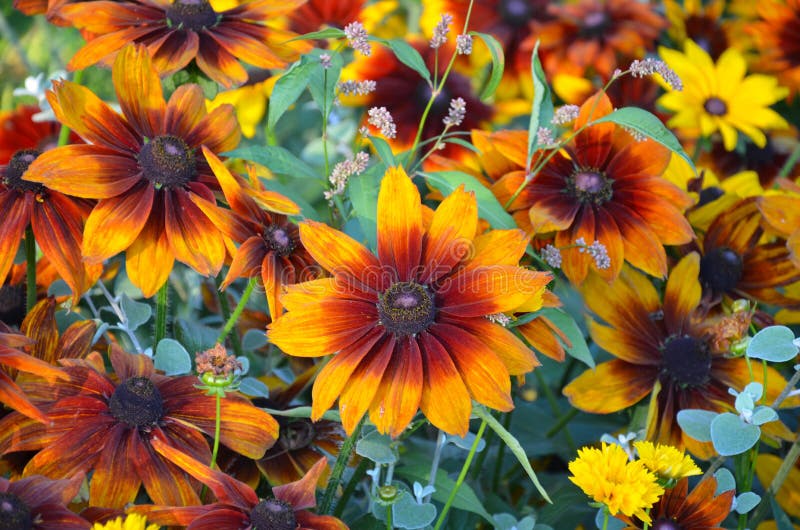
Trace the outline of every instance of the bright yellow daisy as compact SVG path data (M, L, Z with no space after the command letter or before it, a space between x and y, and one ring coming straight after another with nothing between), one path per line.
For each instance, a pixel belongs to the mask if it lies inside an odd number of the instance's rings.
M159 526L155 524L148 524L144 516L137 514L129 514L123 520L123 517L118 517L105 523L95 523L91 530L158 530Z
M746 60L739 50L731 48L722 53L715 64L708 53L693 41L687 39L683 53L663 47L658 50L662 58L678 75L683 81L684 87L682 91L670 90L657 101L664 108L675 113L667 124L690 138L707 137L718 131L722 137L725 149L731 151L736 147L739 131L750 138L759 147L765 147L767 139L763 131L789 128L786 120L768 106L788 96L788 89L779 85L776 77L760 74L746 75Z
M674 482L682 478L701 474L702 472L692 459L681 450L673 446L661 444L655 444L649 441L638 441L633 444L639 457L639 461L650 471L655 474L663 481L674 484Z

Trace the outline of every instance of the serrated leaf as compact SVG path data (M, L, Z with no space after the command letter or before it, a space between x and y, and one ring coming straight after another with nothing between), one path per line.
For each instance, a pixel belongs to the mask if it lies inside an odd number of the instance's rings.
M192 362L189 354L186 350L180 343L173 339L165 338L158 343L153 360L155 368L162 371L169 376L182 375L190 373L192 369Z
M290 68L277 80L274 87L269 100L267 127L270 129L274 129L275 124L291 105L295 103L310 82L313 71L321 66L317 63L306 62L301 60L292 64Z
M722 413L712 420L710 428L711 436L711 440L717 453L722 456L730 456L743 453L755 445L759 440L761 431L757 426L745 423L739 416L731 413Z
M749 512L757 506L761 500L761 498L758 494L751 492L745 492L735 497L735 511L740 514L745 514Z
M269 398L269 390L266 384L258 379L251 377L245 377L240 380L239 391L249 396Z
M120 306L127 320L126 325L129 330L134 331L149 320L152 314L152 309L150 305L146 303L133 301L127 296L129 295L123 293L120 297Z
M288 175L294 178L301 178L322 179L322 176L308 164L283 147L277 146L246 146L223 154L232 158L237 158L257 163L266 167L276 174Z
M746 355L751 358L763 359L772 362L784 362L792 359L798 354L798 348L794 343L794 334L791 329L785 326L770 326L759 331L749 342L746 351Z
M694 168L694 162L684 150L680 143L674 135L655 115L643 109L635 107L624 107L614 111L607 115L593 121L593 123L611 122L622 126L642 134L667 148L681 157L689 163L690 167Z
M568 354L574 358L586 364L591 368L595 368L595 362L589 349L582 331L573 317L569 314L557 308L544 308L536 314L545 317L553 322L557 328L565 334L571 345L564 345Z
M677 417L677 421L684 433L697 440L703 442L711 441L711 435L710 426L717 413L699 409L685 409L678 412Z
M430 73L424 60L418 51L404 40L400 39L387 39L372 37L370 39L383 44L391 50L399 61L420 74L423 79L427 81L429 85L432 83Z
M267 340L265 332L261 329L248 329L242 338L242 348L247 351L253 351L262 348L267 344Z
M502 45L493 35L470 30L469 34L478 37L485 43L491 54L492 64L490 75L485 84L479 96L482 101L486 101L494 95L502 79L505 67L505 59Z
M775 421L779 419L777 412L773 409L769 407L765 406L757 406L753 412L751 419L751 423L758 426L762 425L769 422Z
M528 134L528 146L526 170L530 172L532 157L538 146L538 129L543 126L549 127L554 114L554 110L550 88L547 83L545 74L538 55L539 41L537 41L531 56L531 71L533 87L533 96L531 114L529 121Z
M457 491L452 506L457 509L474 513L491 522L492 518L470 486L464 481ZM447 476L446 470L438 469L434 483L436 490L432 495L432 499L441 503L446 502L451 492L455 487L455 481ZM427 484L430 478L430 466L416 465L404 465L395 469L396 474L412 481L417 481Z
M307 33L291 39L286 42L291 42L301 40L316 40L336 38L344 38L345 34L343 30L338 28L326 28L326 29L318 31Z
M513 229L517 228L516 224L513 219L504 209L492 193L473 176L459 171L439 171L441 172L421 173L431 186L437 189L445 196L449 195L459 186L463 184L466 190L474 192L477 200L479 216L489 222L494 229Z
M426 527L433 522L437 514L437 510L435 506L429 503L417 504L412 495L407 494L401 496L392 506L392 522L395 527L410 530L414 530Z
M368 247L374 250L377 246L376 234L377 230L377 201L380 182L384 167L382 163L368 168L363 174L348 179L347 192L355 214L360 225Z
M375 430L358 441L356 445L356 453L363 457L381 465L397 463L397 455L395 450L392 446L393 442L390 436L380 434Z

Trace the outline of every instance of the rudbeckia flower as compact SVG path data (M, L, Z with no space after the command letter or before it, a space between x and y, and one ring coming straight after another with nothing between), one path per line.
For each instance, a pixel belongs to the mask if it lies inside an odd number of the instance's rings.
M227 88L246 82L249 76L239 60L262 69L279 68L297 58L299 52L310 50L310 44L301 41L285 44L298 34L278 28L275 23L276 17L288 14L304 0L254 0L223 11L216 11L209 0L136 0L115 2L103 0L77 3L65 6L59 11L60 15L72 25L91 34L88 41L68 63L69 70L80 70L99 62L111 64L119 51L130 43L144 44L153 59L153 63L159 75L165 76L186 68L192 60L203 73Z
M785 119L768 107L784 98L788 93L787 89L778 85L778 80L773 76L757 74L746 76L747 64L741 52L733 48L726 50L715 63L705 51L693 41L686 40L683 53L663 47L659 48L659 54L684 82L683 91L670 90L656 102L674 114L667 123L689 138L708 137L718 131L722 136L725 148L730 151L736 148L739 132L751 138L758 147L764 147L766 143L765 130L784 129L789 127Z
M311 256L333 276L288 287L282 301L289 312L268 327L268 338L288 355L316 357L337 353L318 374L312 390L312 419L317 421L338 397L343 426L350 434L367 411L380 432L398 436L419 410L436 426L447 432L464 435L468 430L472 399L491 408L508 411L513 407L509 375L525 374L539 364L531 350L510 331L485 317L513 310L537 295L542 296L551 275L517 267L528 240L519 230L493 231L477 236L478 219L476 197L460 188L443 200L428 222L417 188L401 168L389 168L382 181L377 204L378 257L350 237L323 224L309 221L300 224L300 238Z
M176 450L160 437L154 440L155 450L206 485L216 496L218 502L196 507L174 507L141 505L130 508L131 512L147 514L148 519L163 525L176 525L187 526L187 530L216 530L229 528L283 530L347 530L347 526L334 516L314 514L307 510L316 506L315 492L317 483L327 466L327 461L324 457L318 460L304 477L298 481L272 488L273 498L260 499L253 489L228 475L211 469L189 456Z
M730 512L735 493L733 489L716 494L717 482L714 477L708 477L702 481L689 492L687 478L680 480L675 487L667 490L650 511L649 529L658 530L663 529L700 530L725 530L720 526ZM638 517L630 517L622 515L618 518L628 524L623 530L638 530L644 528L643 524L645 520Z
M102 265L84 265L81 253L83 227L93 204L89 201L69 197L69 191L62 193L25 180L35 175L30 170L31 163L43 152L56 146L60 125L55 122L33 122L32 117L40 109L26 105L11 113L0 116L0 209L3 213L3 229L0 235L0 284L4 281L10 270L27 227L31 227L40 249L71 289L75 301L94 284L102 272Z
M596 345L612 354L615 358L585 372L566 386L563 391L574 407L587 412L602 414L623 410L654 394L648 417L646 438L655 442L688 449L697 456L706 458L713 454L712 444L698 442L682 432L676 420L678 411L689 408L722 412L732 410L733 400L727 388L743 389L751 380L746 361L742 358L731 358L728 351L717 350L696 311L701 299L702 291L698 278L700 271L700 257L696 252L683 257L668 277L663 303L651 282L641 273L627 268L611 286L596 275L591 275L583 287L584 300L593 314L587 321L590 333ZM777 397L786 382L777 370L768 368L767 402Z
M698 0L664 0L664 6L665 14L669 22L667 33L672 42L681 47L687 39L691 39L716 59L732 44L738 44L733 40L729 38L726 21L722 19L726 6L726 0L712 0L705 2ZM736 47L741 49L741 45Z
M12 481L0 476L0 525L5 529L32 530L89 530L91 526L89 522L71 511L66 507L77 496L84 479L83 473L78 473L65 480L53 480L44 476L35 475Z
M38 451L25 467L24 475L41 474L55 478L70 477L77 472L91 473L89 488L89 504L94 507L119 508L134 500L142 485L154 503L173 505L193 505L201 503L195 485L178 467L153 449L152 440L156 435L177 452L208 463L212 457L206 435L213 436L215 429L215 399L197 388L198 380L195 376L167 377L156 373L151 358L140 354L130 354L112 346L110 359L116 379L105 373L102 358L95 353L83 360L61 360L70 379L59 384L49 385L49 400L38 405L49 416L49 426L40 426L14 412L0 420L0 451L4 454L20 451ZM260 458L276 439L278 426L274 419L242 397L229 393L221 402L221 443L251 458ZM22 387L39 396L47 392L40 382L23 382Z
M754 70L777 76L781 84L789 88L793 98L800 89L800 47L797 42L797 26L800 22L800 0L764 0L751 5L756 7L758 19L744 28L752 37L758 54L754 66Z
M531 181L525 184L526 174L524 170L509 172L491 187L501 204L506 204L522 186L522 191L508 208L523 229L536 234L555 233L555 246L562 250L562 271L573 284L581 284L592 267L609 281L619 274L625 261L654 276L664 277L667 273L667 260L663 245L687 244L695 235L682 213L691 201L685 193L662 177L670 161L670 151L651 140L638 141L626 130L611 123L601 123L584 128L561 152L557 153ZM583 103L574 126L575 130L612 111L611 103L605 95L600 94ZM598 269L591 256L574 245L582 238L588 244L598 240L606 249L611 264L607 269Z
M125 250L127 275L146 296L152 296L166 281L176 258L204 275L217 275L227 254L222 234L192 201L194 194L213 202L218 184L199 147L204 146L213 152L229 151L238 144L240 133L230 105L223 105L206 114L203 94L199 85L189 84L178 87L167 103L164 99L160 82L146 49L142 46L129 46L118 55L113 68L113 80L122 112L121 116L86 88L66 81L56 83L48 98L59 120L82 136L89 144L66 146L42 153L28 169L27 178L56 191L99 200L86 221L83 237L82 253L86 261L96 264Z

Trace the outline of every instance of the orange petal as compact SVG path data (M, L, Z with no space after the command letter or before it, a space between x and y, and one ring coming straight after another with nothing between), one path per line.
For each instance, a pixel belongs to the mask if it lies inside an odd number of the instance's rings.
M423 384L423 389L420 401L420 408L430 422L447 433L465 436L469 430L469 420L472 408L470 395L450 355L441 343L427 331L419 334L424 373Z
M15 191L8 191L2 190L0 194L0 209L3 213L3 235L0 239L0 283L4 282L12 266L22 239L31 217L33 199L32 194L26 194L23 199L19 200Z
M143 135L151 139L163 132L163 120L166 106L159 77L154 69L150 55L145 46L132 44L125 47L117 55L112 70L112 78L121 110L133 127Z
M521 230L492 230L475 238L473 244L474 253L465 265L466 270L483 266L506 265L517 265L524 254L529 241L528 236Z
M550 273L532 271L514 266L499 265L495 266L481 267L463 272L447 280L437 293L442 299L441 311L448 314L464 317L475 317L514 310L535 295L543 295L545 287L552 277Z
M401 167L392 167L387 170L381 182L377 208L377 238L378 254L381 264L392 266L396 269L399 281L406 282L416 278L420 262L423 233L420 195L416 187Z
M101 200L94 208L86 221L84 232L82 252L87 261L98 262L111 257L125 250L134 242L142 231L151 213L152 204L154 199L154 188L148 183L142 182L123 196Z
M423 382L423 370L420 350L416 338L404 337L398 340L391 360L375 393L375 397L370 406L370 418L379 432L390 435L395 439L406 428L418 410L422 392Z
M204 95L201 88L195 84L184 84L177 88L168 101L164 121L164 131L184 139L190 145L203 145L189 142L189 136L207 114Z
M686 256L673 268L666 285L663 308L665 325L671 333L680 333L686 330L690 322L691 315L700 302L702 291L699 280L700 258L698 253L692 252Z
M578 212L572 225L569 229L556 233L555 246L562 249L562 270L573 285L581 285L586 278L590 267L594 265L593 260L588 252L581 252L579 248L571 248L579 239L583 239L586 245L591 245L595 239L595 217L592 208L581 207Z
M233 55L217 45L210 50L205 50L202 46L199 50L195 60L198 67L210 78L227 88L242 84L247 81L247 72Z
M132 283L141 289L144 297L152 297L166 282L174 264L174 257L170 248L166 232L163 227L163 218L160 214L162 210L161 205L155 205L154 210L136 239L131 243L126 252L126 271Z
M241 131L235 115L235 108L229 104L224 104L215 108L200 120L184 139L191 146L205 145L212 151L216 153L229 151L236 148L241 138Z
M628 407L640 401L652 391L657 374L656 369L646 369L639 365L635 365L619 360L613 360L600 364L593 370L588 370L570 383L563 389L563 393L573 406L583 411L598 414L604 414L618 411Z
M383 291L386 281L381 274L381 264L374 255L358 242L345 234L334 229L322 223L308 220L300 223L299 228L301 240L305 248L318 264L335 276L344 276L375 290Z
M527 373L540 364L531 350L509 330L484 318L468 318L449 321L447 322L462 329L471 335L480 339L491 350L498 356L511 375L518 375Z
M450 272L457 263L472 252L472 243L477 227L478 216L477 205L474 193L465 191L461 185L442 201L434 213L424 244L422 261L425 268L419 276L420 281L424 283L432 282Z
M26 416L46 425L50 422L48 416L36 407L29 399L23 390L9 377L4 372L0 371L0 402Z
M395 352L396 338L391 334L385 340L370 351L359 364L350 377L348 383L342 390L339 400L339 408L343 427L348 435L352 434L356 426L367 411L376 396L376 391Z
M190 199L190 193L180 190L164 191L165 224L166 232L170 247L176 259L188 265L199 273L206 276L215 276L222 267L227 252L220 232L198 207Z
M621 205L615 205L614 208L609 208L609 212L613 217L619 229L623 239L625 258L629 263L649 274L658 277L665 277L667 273L666 253L657 235L649 227L646 221L634 212Z
M273 487L272 494L278 499L289 504L296 511L316 507L316 496L315 498L316 487L322 474L327 468L327 458L322 457L304 474L303 479L280 486Z
M234 280L241 277L252 277L258 275L259 272L263 272L262 267L262 261L268 259L269 255L262 238L255 236L249 238L237 249L225 279L220 288L225 289ZM272 306L270 306L270 315L272 315Z
M98 506L121 509L128 503L134 501L141 485L132 456L136 454L133 444L139 443L137 430L133 430L122 424L118 424L106 434L106 443L98 461L94 468L89 487L89 501L92 506Z

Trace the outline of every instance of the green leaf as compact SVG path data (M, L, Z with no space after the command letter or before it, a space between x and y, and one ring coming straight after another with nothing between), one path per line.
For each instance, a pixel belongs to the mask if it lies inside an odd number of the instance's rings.
M383 164L378 164L369 168L361 175L350 177L347 186L347 191L356 216L361 227L368 246L373 250L377 248L377 241L376 237L377 231L377 201L380 182L384 168Z
M711 439L715 449L720 456L731 456L743 453L751 448L758 442L761 432L759 427L751 424L745 423L738 415L730 413L722 413L712 420L710 427Z
M689 163L690 167L695 168L694 163L690 156L686 153L678 140L655 115L643 109L634 107L624 107L593 121L595 123L611 122L622 126L644 135L667 148L680 156Z
M278 79L271 94L269 102L267 126L270 130L274 129L275 124L291 105L294 104L308 85L315 69L321 68L318 62L313 63L301 60L292 64L285 74Z
M727 468L720 468L714 473L714 477L717 481L717 487L714 495L716 496L727 491L736 489L736 482L732 473Z
M294 178L301 178L322 179L323 177L308 164L283 147L277 146L246 146L223 154L229 157L242 159L260 164L268 168L275 173L290 176Z
M437 189L445 196L449 195L459 186L463 184L466 190L475 193L478 205L479 215L490 223L494 229L513 229L517 228L516 224L513 219L503 208L489 189L484 186L473 176L459 171L439 171L441 172L421 173L430 185Z
M401 496L392 506L392 520L394 527L410 530L414 530L426 527L433 522L437 514L437 509L433 504L429 503L417 504L413 496L407 493Z
M374 462L381 465L390 464L394 464L398 458L391 437L381 434L376 431L374 431L357 441L356 450L357 454Z
M710 426L717 413L699 409L685 409L678 412L677 417L677 421L682 430L689 436L699 441L704 442L711 441L711 437Z
M772 362L784 362L792 359L798 354L798 348L794 341L794 334L790 328L783 326L769 326L759 331L749 342L746 351L746 355L751 358L762 359Z
M398 60L418 73L431 85L432 83L429 70L424 60L418 51L403 39L386 39L374 37L370 37L370 39L383 44L389 48L394 54Z
M570 346L564 345L566 350L569 355L593 368L595 367L595 362L588 347L582 331L573 317L569 314L557 308L544 308L536 314L545 317L552 321L556 326L560 330L566 335L571 344Z
M550 88L547 83L545 74L538 55L539 42L537 39L531 58L531 71L533 87L533 97L531 114L529 122L528 135L528 147L526 169L530 171L533 155L538 146L538 131L540 127L549 127L554 114L554 110Z
M772 495L768 495L772 511L776 524L778 530L794 530L794 526L788 516L783 510Z
M338 28L326 28L326 29L318 31L307 33L291 39L286 42L291 42L301 40L315 40L337 38L344 38L345 34L343 30Z
M382 138L375 136L371 136L370 139L377 153L384 164L388 167L392 167L397 165L391 146Z
M325 69L320 66L313 70L309 86L309 90L320 111L323 115L323 120L327 121L334 105L336 86L340 76L343 64L342 56L338 53L332 54L328 52L331 57L331 64L329 68ZM303 60L312 60L319 65L319 56L327 51L314 49L310 54L303 56Z
M467 141L457 137L451 137L444 140L445 143L450 143L458 145L467 149L475 153L480 154L480 150L474 146L474 145Z
M757 506L761 500L761 497L757 494L753 492L743 492L735 498L735 511L740 514L745 514L749 512Z
M72 291L68 284L62 279L58 279L49 285L47 292L47 295L57 297L68 296L72 296ZM25 247L22 244L21 247Z
M484 406L477 403L473 403L473 413L485 422L499 437L517 458L520 464L526 472L536 488L545 500L552 504L551 499L540 483L532 467L524 450L517 439L501 424L492 416Z
M505 59L502 46L498 40L490 34L470 30L469 34L480 38L486 45L490 52L492 60L492 66L490 75L483 88L479 96L482 101L485 101L493 96L499 85L502 79L505 66Z
M247 351L253 351L266 346L267 342L266 334L263 329L249 329L242 338L242 348Z
M243 377L239 385L239 391L249 396L269 398L269 390L266 384L259 380L253 377Z
M188 352L180 343L173 339L165 338L158 343L154 357L154 365L156 369L163 371L167 376L182 375L190 373L192 369L192 362Z
M452 506L457 509L474 513L491 522L492 518L484 507L472 488L464 481L457 491ZM431 498L439 503L445 503L451 491L455 489L455 481L447 476L447 472L438 468L434 484L436 489ZM404 465L395 469L396 474L405 478L410 481L416 481L426 485L430 478L430 465Z
M152 309L150 305L146 303L138 302L131 300L128 295L123 293L120 298L120 306L127 320L126 325L129 330L134 331L149 320L152 314Z
M757 406L753 412L751 420L751 424L759 426L769 422L776 421L779 419L777 412L773 409L767 406Z

